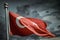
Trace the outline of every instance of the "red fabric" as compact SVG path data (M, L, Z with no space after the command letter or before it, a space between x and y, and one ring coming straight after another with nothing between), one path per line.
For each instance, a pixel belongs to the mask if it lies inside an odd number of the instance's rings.
M46 31L47 24L43 21L39 19L33 18L29 18L25 17L20 19L19 22L21 25L26 26L23 28L21 28L17 26L16 21L16 17L20 16L19 15L12 12L9 12L10 22L10 30L13 35L26 36L33 34L40 36L49 37L55 37L55 35L54 35L47 30ZM36 23L36 25L32 23L32 22Z

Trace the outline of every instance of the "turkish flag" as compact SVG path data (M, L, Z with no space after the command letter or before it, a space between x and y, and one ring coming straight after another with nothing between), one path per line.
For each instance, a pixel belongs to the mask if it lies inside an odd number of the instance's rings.
M30 18L24 17L20 15L20 17L18 14L11 12L9 12L10 25L10 34L14 35L25 36L31 35L34 34L39 36L48 37L55 37L55 35L50 32L46 29L47 25L43 20L34 18Z

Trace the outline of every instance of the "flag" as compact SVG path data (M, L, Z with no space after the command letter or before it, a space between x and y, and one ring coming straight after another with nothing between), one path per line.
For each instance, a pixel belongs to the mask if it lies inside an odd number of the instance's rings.
M11 12L9 12L10 25L10 33L13 35L26 36L28 36L34 34L38 36L49 37L55 37L55 35L50 32L46 29L47 25L44 21L40 19L32 18L24 17L15 13Z

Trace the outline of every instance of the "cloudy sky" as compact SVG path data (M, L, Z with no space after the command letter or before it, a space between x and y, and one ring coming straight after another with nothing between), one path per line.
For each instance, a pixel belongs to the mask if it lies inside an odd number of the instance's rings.
M6 34L6 27L5 27L5 9L4 9L4 5L3 4L4 4L4 2L7 2L9 4L8 11L12 11L15 12L23 16L25 16L25 17L33 17L33 18L38 18L44 20L48 25L47 25L47 29L53 33L57 36L59 35L60 36L60 33L59 32L60 32L60 1L59 0L14 0L13 2L12 0L0 0L0 23L1 25L0 25L1 27L0 28L1 31L0 32L2 33L0 35L3 36L1 37L2 40L3 40L2 37L4 37L5 38L6 35L4 36L4 34L3 34L5 32L5 34ZM26 39L27 37L25 37ZM22 36L21 39L22 39ZM29 37L30 38L30 36ZM23 9L23 10L22 10ZM1 35L2 34L2 35ZM35 38L35 37L34 37ZM14 39L14 38L13 39Z

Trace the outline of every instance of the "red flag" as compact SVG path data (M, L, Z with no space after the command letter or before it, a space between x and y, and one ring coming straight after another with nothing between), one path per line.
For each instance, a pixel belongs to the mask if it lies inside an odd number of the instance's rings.
M40 36L49 37L55 37L55 35L51 33L46 29L47 25L45 22L39 19L33 18L29 18L21 16L18 15L18 14L11 12L9 12L10 22L10 30L11 32L10 33L14 35L25 36L27 36L33 34Z

